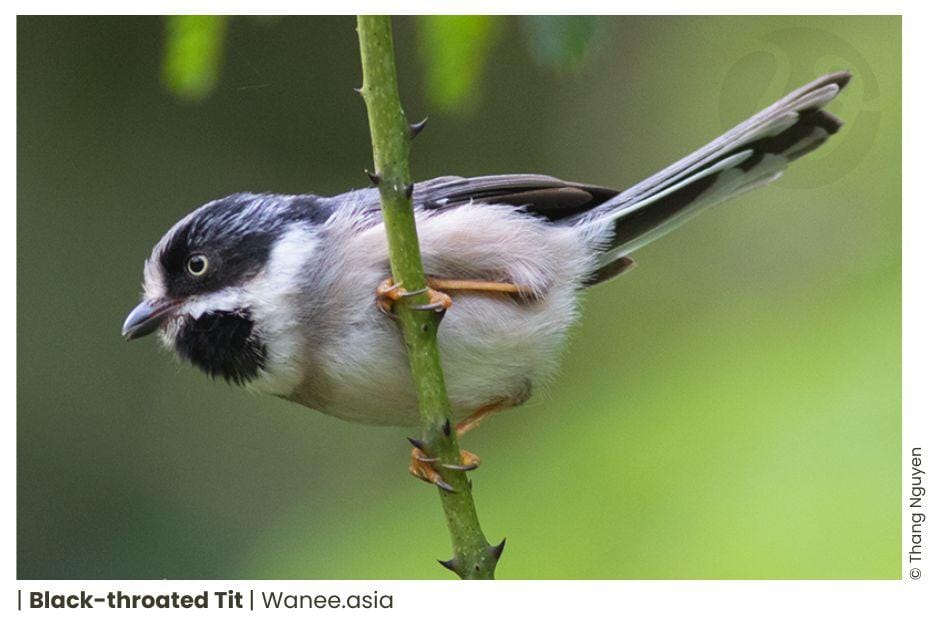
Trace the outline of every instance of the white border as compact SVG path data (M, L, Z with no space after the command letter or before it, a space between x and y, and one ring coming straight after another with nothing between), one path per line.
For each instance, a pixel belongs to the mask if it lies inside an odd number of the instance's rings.
M269 581L247 582L204 581L166 581L114 582L95 581L91 582L21 582L16 585L24 590L89 591L99 595L110 591L166 593L190 593L235 590L244 593L244 604L249 590L260 591L277 591L323 595L372 594L393 595L393 609L376 610L239 610L114 610L106 609L63 611L23 610L21 616L53 620L150 620L168 617L200 621L208 618L228 621L277 619L342 621L364 618L380 621L471 623L507 621L521 616L520 623L527 621L671 621L690 623L694 621L787 623L800 621L829 623L858 621L889 622L901 616L925 620L919 592L901 581L834 581L814 582L748 581L516 581L494 582L420 581Z
M2 378L5 421L3 499L7 503L3 521L2 553L5 582L0 609L15 609L16 589L107 590L122 588L135 591L199 590L221 588L289 590L316 593L345 593L376 590L395 594L395 609L364 615L384 619L499 620L514 612L527 617L593 617L641 620L741 620L786 621L790 619L877 621L930 613L931 576L934 566L926 563L922 580L850 582L592 582L516 582L475 584L444 582L15 582L15 508L12 504L15 488L15 350L8 345L15 344L15 232L10 221L0 229L4 285L0 314L6 354ZM934 229L929 181L934 135L932 131L931 42L934 24L921 3L851 1L835 3L793 0L751 7L748 2L713 2L704 4L667 0L628 2L511 2L482 0L440 8L436 2L389 2L341 3L339 12L578 13L687 14L753 13L766 14L904 14L903 25L903 139L903 364L903 462L905 478L902 503L907 504L907 455L911 446L922 446L929 466L932 448L931 418L934 413L932 365L934 306L931 295L934 272L931 237ZM260 6L245 2L206 1L195 3L60 2L12 3L18 13L95 13L304 13L320 7L304 2L268 2ZM15 16L8 15L3 28L4 115L3 140L5 188L15 191L15 29ZM45 612L46 616L139 618L163 615L167 612L96 612ZM347 618L349 611L294 612L298 616ZM204 618L204 612L172 611L171 616ZM930 520L925 535L926 552L934 552ZM249 613L218 613L236 620Z

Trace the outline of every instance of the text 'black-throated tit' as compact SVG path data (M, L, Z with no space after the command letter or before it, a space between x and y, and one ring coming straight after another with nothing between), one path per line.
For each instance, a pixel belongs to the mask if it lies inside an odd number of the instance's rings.
M447 310L437 336L450 401L461 432L495 409L519 404L554 374L563 338L577 316L579 292L620 274L633 263L629 255L713 205L777 179L790 162L817 148L841 127L839 119L821 109L849 82L849 73L829 74L799 89L692 154L623 192L539 175L499 175L473 178L443 177L415 184L412 196L425 269L436 309ZM372 188L331 196L238 193L206 204L176 223L155 247L145 264L144 299L127 317L122 334L129 340L158 330L164 343L207 374L284 398L333 416L369 424L412 425L419 423L416 399L401 333L388 311L392 300L405 292L387 281L390 269L378 191Z

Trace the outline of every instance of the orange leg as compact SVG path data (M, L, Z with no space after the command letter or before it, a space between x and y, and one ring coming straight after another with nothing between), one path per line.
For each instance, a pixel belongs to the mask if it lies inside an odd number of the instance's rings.
M509 283L476 280L448 279L429 276L426 279L429 303L414 308L444 312L453 304L448 292L478 292L512 294L531 297L535 295L530 287ZM452 487L446 482L436 468L461 471L470 471L480 466L480 457L466 450L461 450L461 461L459 465L441 464L439 458L430 456L423 442L409 438L414 447L411 454L410 473L420 479L433 484L447 491L453 491ZM377 286L376 295L377 307L384 314L393 318L392 307L395 302L404 298L425 291L408 292L402 288L402 284L395 284L390 277ZM458 437L475 428L491 414L510 406L521 403L523 400L505 400L482 407L459 423L456 428Z
M478 280L458 279L448 279L431 276L427 276L426 280L429 287L441 291L455 292L459 291L470 292L482 292L515 294L525 296L533 296L534 292L530 287L518 284Z
M457 424L456 429L459 438L471 430L477 427L486 419L493 414L506 408L512 405L512 401L500 401L483 407L467 417Z
M409 470L411 474L426 482L432 483L447 491L453 491L453 489L443 478L436 467L449 470L464 471L471 471L479 467L481 461L478 455L466 450L461 450L461 465L452 465L440 463L440 459L429 456L423 442L412 438L408 440L415 446L412 451ZM477 427L481 422L494 413L511 405L512 401L501 401L483 407L467 417L458 424L455 429L459 439L467 432Z
M449 279L427 276L426 280L429 297L429 303L415 308L443 312L452 306L452 301L448 292L476 292L512 294L529 297L535 296L533 290L527 286L510 283L477 280ZM395 284L391 278L387 278L377 287L376 294L377 305L381 312L393 318L391 310L394 303L403 298L424 292L424 290L413 292L408 292L399 284Z

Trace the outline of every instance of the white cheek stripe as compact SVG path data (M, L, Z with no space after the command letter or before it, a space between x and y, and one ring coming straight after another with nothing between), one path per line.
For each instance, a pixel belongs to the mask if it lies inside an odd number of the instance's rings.
M178 311L178 315L186 315L196 319L206 312L218 310L232 311L246 306L247 299L245 287L229 287L219 291L192 297L181 306Z
M302 225L295 225L275 243L265 269L247 285L246 292L256 325L266 346L267 358L265 371L249 386L257 390L280 395L287 395L293 392L302 381L302 361L304 345L300 315L295 307L301 305L301 293L310 261L317 250L317 238L313 231Z

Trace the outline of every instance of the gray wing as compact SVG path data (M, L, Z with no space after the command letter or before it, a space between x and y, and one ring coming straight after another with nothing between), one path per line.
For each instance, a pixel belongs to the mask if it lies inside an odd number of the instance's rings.
M618 190L592 185L565 181L550 176L529 174L504 174L469 178L450 176L436 178L415 184L413 196L414 204L430 210L441 210L470 202L491 203L520 207L527 212L554 221L560 221L589 211L619 194Z
M566 220L594 209L619 194L619 190L592 185L565 181L551 176L531 174L505 174L475 177L444 176L414 183L413 204L416 208L432 211L441 211L471 202L511 206L533 215L552 221ZM351 205L367 223L380 219L380 200L378 190L371 188L349 192L326 199L332 211L337 211Z

